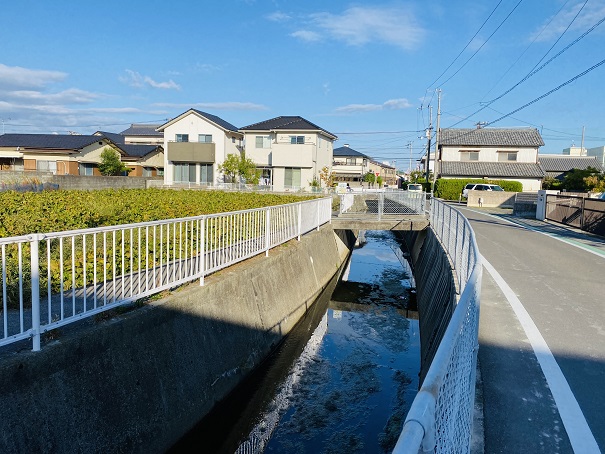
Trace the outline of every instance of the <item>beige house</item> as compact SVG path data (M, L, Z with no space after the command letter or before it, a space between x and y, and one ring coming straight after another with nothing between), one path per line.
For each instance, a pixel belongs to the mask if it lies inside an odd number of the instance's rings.
M537 191L541 188L541 184L545 174L538 161L538 150L544 143L538 131L533 128L503 129L488 128L477 129L444 129L440 131L440 138L437 159L437 178L462 178L504 180L512 180L522 182L524 191Z
M299 116L282 116L250 125L240 129L245 139L245 156L253 160L262 173L261 184L271 185L277 190L302 190L310 188L314 180L319 181L320 171L325 167L332 169L333 151L333 142L337 139L335 135Z
M164 185L205 185L209 186L224 183L224 176L219 172L218 168L229 154L240 154L242 150L242 144L243 134L239 132L237 127L214 115L194 109L190 109L157 128L159 132L163 132L164 142Z

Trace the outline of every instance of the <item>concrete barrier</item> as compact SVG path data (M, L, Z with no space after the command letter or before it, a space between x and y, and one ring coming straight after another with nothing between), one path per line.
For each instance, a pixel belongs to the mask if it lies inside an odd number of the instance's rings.
M269 257L259 256L207 277L204 287L193 284L178 289L164 298L112 319L66 333L45 345L41 352L22 352L0 359L0 452L164 452L209 412L215 403L226 396L290 331L346 260L354 238L342 231L335 233L329 225L304 237L300 242L292 241L271 251Z
M467 206L472 207L507 207L512 208L515 201L516 192L490 191L478 191L472 190L468 192Z

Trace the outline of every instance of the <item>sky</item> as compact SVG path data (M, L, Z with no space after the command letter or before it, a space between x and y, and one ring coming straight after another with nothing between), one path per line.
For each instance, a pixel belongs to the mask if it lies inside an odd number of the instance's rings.
M192 107L216 115L239 127L285 115L299 115L339 137L334 147L345 145L404 171L426 151L426 128L436 129L439 96L441 128L508 127L536 127L546 142L540 153L560 154L564 148L582 145L589 147L605 146L605 63L605 4L605 0L492 0L479 2L463 0L426 0L361 2L313 0L134 1L16 0L2 3L0 35L0 133L92 133L99 130L119 133L133 123L163 123Z

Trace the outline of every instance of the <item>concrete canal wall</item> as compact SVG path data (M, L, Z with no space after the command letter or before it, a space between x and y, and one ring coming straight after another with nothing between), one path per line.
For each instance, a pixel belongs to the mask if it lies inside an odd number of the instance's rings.
M132 311L72 332L59 333L59 338L47 342L40 353L24 351L0 359L0 452L164 452L237 385L248 372L260 363L298 321L346 260L354 237L344 231L334 232L329 225L304 237L300 242L292 241L271 251L269 257L259 256L208 277L203 288L195 283L176 290L163 298Z

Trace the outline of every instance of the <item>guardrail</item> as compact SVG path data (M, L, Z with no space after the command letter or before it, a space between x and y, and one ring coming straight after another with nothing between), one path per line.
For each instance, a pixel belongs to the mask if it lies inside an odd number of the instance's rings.
M199 279L202 286L206 275L263 252L267 254L270 249L330 222L331 216L331 197L278 206L233 212L151 222L5 238L0 238L1 294L2 325L0 329L0 346L31 338L34 352L40 350L41 335L46 332L120 306L146 298L170 288Z
M482 270L481 260L473 231L467 219L456 209L433 198L430 213L431 227L449 257L457 279L460 295L455 309L426 376L406 418L402 432L392 453L401 454L424 452L449 453L469 453L470 449L478 342L479 305Z
M340 204L339 215L353 215L376 216L379 221L385 216L397 215L421 215L426 213L426 194L421 192L412 192L397 190L392 191L370 192L348 192L340 195Z

